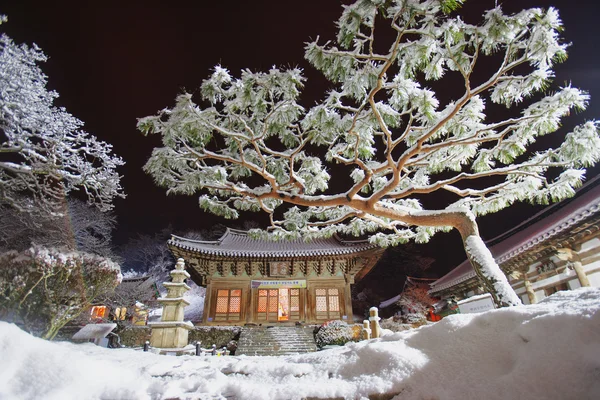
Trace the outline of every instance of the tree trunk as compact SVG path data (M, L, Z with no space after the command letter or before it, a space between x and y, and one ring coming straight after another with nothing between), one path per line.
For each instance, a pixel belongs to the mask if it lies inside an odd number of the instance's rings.
M449 210L425 211L390 209L377 204L369 211L376 215L401 221L411 225L422 226L450 226L458 230L461 235L466 254L477 275L486 289L492 296L498 307L514 306L523 304L520 299L510 285L506 276L495 261L491 253L479 235L478 227L474 215L468 210Z
M66 316L60 316L56 315L50 320L48 329L46 331L42 336L43 339L49 340L53 340L62 328L68 323L77 317L82 313L83 307L79 311L75 311L73 314Z
M523 304L510 285L506 276L495 261L491 253L479 235L469 235L464 241L465 250L470 261L479 279L492 296L497 306L502 307L519 305Z

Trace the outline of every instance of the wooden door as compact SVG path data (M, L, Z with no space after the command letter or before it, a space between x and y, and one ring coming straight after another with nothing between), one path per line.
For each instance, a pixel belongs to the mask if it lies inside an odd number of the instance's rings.
M257 322L276 322L299 321L301 317L300 289L293 289L281 288L279 289L259 289L257 292L257 301L256 318Z

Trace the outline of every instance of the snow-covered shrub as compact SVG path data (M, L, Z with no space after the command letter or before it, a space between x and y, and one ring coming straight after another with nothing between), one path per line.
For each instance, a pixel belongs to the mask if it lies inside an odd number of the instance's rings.
M322 348L328 345L343 345L348 342L353 340L353 328L345 322L340 320L333 320L327 322L320 326L315 334L315 340L318 347Z
M425 322L426 318L424 314L418 313L410 313L402 315L402 321L407 324L420 324Z
M396 317L390 317L392 318L383 319L380 321L380 325L382 329L386 329L391 331L394 332L399 332L411 329L414 327L410 324L408 323L404 323L399 319L394 318Z
M53 248L33 247L23 252L12 251L0 254L0 318L7 316L13 321L23 324L26 329L41 335L45 338L52 339L65 324L79 316L82 312L115 288L122 279L119 265L106 258L82 252L64 252Z

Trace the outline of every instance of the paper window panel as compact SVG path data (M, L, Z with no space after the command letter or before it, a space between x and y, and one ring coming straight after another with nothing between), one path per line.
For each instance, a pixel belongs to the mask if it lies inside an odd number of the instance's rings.
M227 313L228 307L228 297L219 297L217 298L216 309L216 313Z
M269 312L278 312L278 301L277 297L271 297L269 303Z
M258 302L258 312L261 313L265 313L267 310L267 297L259 297Z
M329 296L329 311L334 311L339 312L339 300L338 296Z
M239 313L241 308L241 298L239 297L232 297L230 298L229 311L231 313Z
M299 297L295 296L292 296L290 299L290 309L292 312L297 311L299 311Z
M319 312L327 312L327 302L326 300L327 298L323 296L319 296L317 297L316 298L316 311Z

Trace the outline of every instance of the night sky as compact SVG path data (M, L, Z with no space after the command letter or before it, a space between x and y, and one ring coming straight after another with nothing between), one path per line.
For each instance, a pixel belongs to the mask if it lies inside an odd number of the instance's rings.
M145 137L135 129L136 119L173 105L175 97L184 89L194 93L216 64L221 64L237 76L242 68L266 71L272 66L301 66L309 80L303 98L304 107L311 107L330 85L303 59L304 43L320 35L322 41L335 38L335 22L342 11L338 0L188 1L167 2L161 1L50 1L4 0L0 6L0 13L8 15L9 21L0 28L18 43L37 43L51 59L41 67L49 77L49 87L61 94L58 103L84 122L87 131L114 145L114 152L124 158L127 164L120 172L127 199L117 199L115 210L120 222L115 237L117 243L124 243L130 235L140 232L152 233L172 223L177 230L210 228L211 224L228 222L205 213L197 207L197 197L166 196L164 189L157 187L141 169L153 148L161 144L158 136ZM567 62L556 67L556 85L569 82L590 92L592 99L587 111L573 116L565 124L565 128L600 115L600 71L598 50L600 2L529 0L508 0L501 3L506 11L516 11L528 7L553 5L559 9L565 26L564 40L572 43ZM440 235L430 244L416 247L436 259L435 274L445 272L465 259L457 233ZM496 215L480 218L480 226L483 239L491 239L542 208L520 205ZM472 0L464 6L467 21L472 23L483 10L494 6L495 0ZM250 215L256 221L265 222L264 215Z

